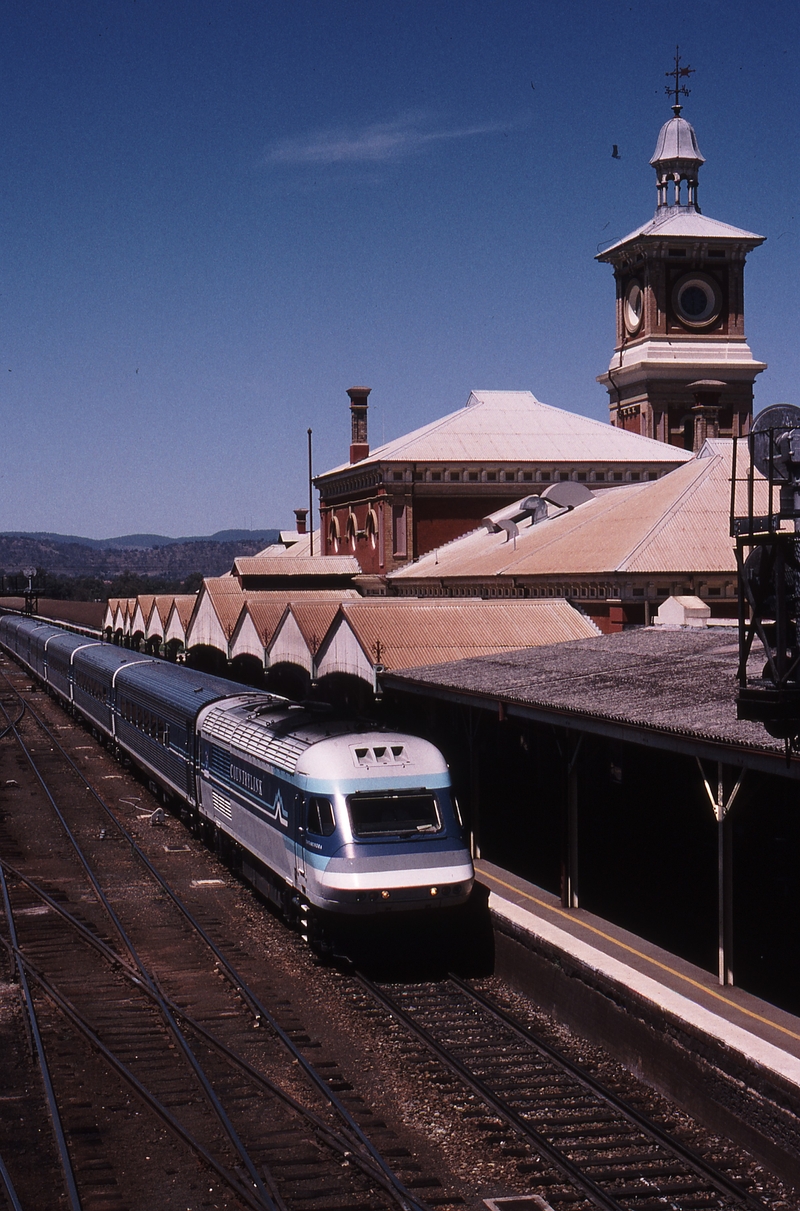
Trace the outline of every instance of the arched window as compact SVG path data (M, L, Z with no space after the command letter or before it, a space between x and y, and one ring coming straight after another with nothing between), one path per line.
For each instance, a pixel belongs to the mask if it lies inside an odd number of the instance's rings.
M346 531L347 543L351 551L355 553L356 547L356 521L354 513L350 513L348 517Z
M340 538L340 534L338 521L336 517L332 515L330 521L329 529L328 533L329 545L330 550L335 554L339 554Z
M377 544L378 530L378 522L376 513L370 508L367 515L366 524L366 532L370 548L374 550Z

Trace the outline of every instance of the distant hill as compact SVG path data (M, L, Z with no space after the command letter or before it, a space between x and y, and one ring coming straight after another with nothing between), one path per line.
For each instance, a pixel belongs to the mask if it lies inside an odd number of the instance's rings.
M157 548L175 544L221 542L254 542L259 544L259 549L278 541L280 532L274 529L264 530L241 530L222 530L210 536L189 536L174 538L156 534L133 534L100 540L48 532L24 532L14 531L0 532L0 538L30 540L47 543L78 545L100 550L133 550Z
M0 534L0 575L14 576L27 566L39 568L51 576L92 577L110 580L126 572L181 581L194 573L212 577L230 571L236 557L254 554L279 538L278 530L258 531L223 531L209 538L195 537L177 540L155 535L131 535L103 541L68 536L43 534Z

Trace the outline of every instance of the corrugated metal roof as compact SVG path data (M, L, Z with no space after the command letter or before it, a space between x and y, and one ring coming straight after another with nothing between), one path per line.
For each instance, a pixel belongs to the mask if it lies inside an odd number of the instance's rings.
M185 629L191 617L192 612L197 599L196 595L177 595L171 600L183 628Z
M386 461L556 463L630 463L654 465L677 465L687 459L685 451L577 414L541 403L528 391L473 391L464 407L372 451L358 466ZM351 464L345 464L334 471L347 470Z
M256 558L264 557L292 558L309 556L311 551L311 534L307 533L302 535L298 535L296 540L287 545L282 542L274 544L257 553ZM315 552L319 553L322 549L321 542L321 531L316 529L313 533L313 547Z
M644 237L661 238L667 237L704 238L744 240L758 244L762 243L765 237L743 230L706 216L692 207L667 207L668 213L661 214L657 212L654 218L598 254L594 258L604 262L613 253L628 243Z
M286 610L286 602L279 599L271 599L267 600L247 600L237 623L238 629L246 612L252 620L262 647L266 648L272 637Z
M155 597L154 606L162 626L165 626L174 600L174 594L168 595L158 595ZM151 623L155 620L151 617Z
M391 676L388 684L427 685L431 697L436 697L436 688L475 696L477 700L501 701L551 709L565 726L580 726L581 717L619 722L644 729L770 752L783 759L784 741L770 737L761 725L736 718L738 645L735 631L721 632L715 628L658 629L639 628L619 634L601 636L553 648L544 647ZM763 667L764 654L756 639L751 660L753 676Z
M350 556L304 556L299 554L290 560L284 555L238 557L233 564L236 576L293 576L340 576L348 579L362 571L357 558Z
M319 647L329 630L339 610L339 604L332 601L299 602L295 601L290 605L290 609L302 636L310 651L314 654Z
M414 563L389 575L390 582L516 576L689 572L736 572L733 542L728 532L732 441L708 443L704 454L656 481L607 489L576 509L533 525L521 521L515 542L507 541L505 533L493 534L481 528L423 556ZM762 479L756 484L756 508L766 508L766 485Z
M429 601L385 598L342 604L341 612L369 660L391 669L406 669L543 644L560 643L599 634L596 626L563 599L540 601L509 599L491 602L476 600L455 601L448 599Z

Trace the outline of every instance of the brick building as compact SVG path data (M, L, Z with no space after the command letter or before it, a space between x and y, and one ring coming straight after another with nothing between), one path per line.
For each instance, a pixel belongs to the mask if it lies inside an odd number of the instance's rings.
M349 462L314 479L320 494L320 529L323 555L355 555L364 572L382 575L477 527L484 517L528 493L537 493L553 483L573 482L588 485L595 491L623 483L655 480L687 459L685 453L627 431L539 402L529 391L473 391L464 407L370 452L367 427L368 387L350 388L352 437Z

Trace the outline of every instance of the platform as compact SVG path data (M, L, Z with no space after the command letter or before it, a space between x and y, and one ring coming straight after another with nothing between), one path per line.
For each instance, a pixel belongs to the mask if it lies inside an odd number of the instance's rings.
M753 1150L781 1178L800 1188L800 1020L735 986L720 986L715 976L582 909L564 909L556 896L486 861L476 861L476 876L489 890L489 905L495 927L497 971L566 1025L599 1044L710 1127Z

